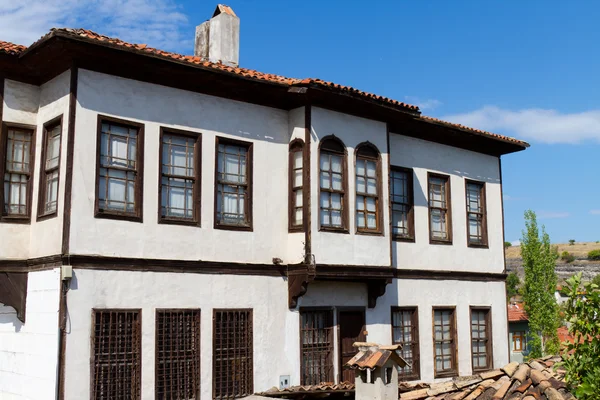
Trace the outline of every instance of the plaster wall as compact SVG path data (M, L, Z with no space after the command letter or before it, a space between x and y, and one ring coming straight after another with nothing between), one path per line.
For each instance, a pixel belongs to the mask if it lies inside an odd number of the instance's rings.
M27 399L36 400L55 399L58 346L58 321L60 270L54 269L45 271L29 272L25 324L18 320L14 308L0 304L0 398L4 400L23 400Z
M396 134L390 134L391 165L412 168L414 172L414 199L415 243L392 242L392 255L393 265L399 268L414 269L447 270L498 273L504 270L501 189L499 158ZM427 172L433 172L450 175L450 185L452 220L452 245L430 245L429 239L428 195ZM472 248L467 246L467 240L465 178L486 183L487 220L489 248Z

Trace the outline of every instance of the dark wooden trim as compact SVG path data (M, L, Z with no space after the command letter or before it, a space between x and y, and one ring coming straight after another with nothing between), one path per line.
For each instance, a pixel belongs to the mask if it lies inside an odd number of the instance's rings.
M377 194L376 201L376 222L377 226L375 229L363 228L359 228L356 219L356 203L354 207L355 219L355 234L383 236L384 235L383 222L383 212L382 173L382 158L381 153L377 147L372 143L368 141L366 141L356 145L354 153L354 171L355 181L354 188L355 204L356 202L356 198L359 194L357 193L356 174L356 163L359 158L375 161L376 165ZM359 155L359 152L365 148L369 148L377 153L377 158L367 157L369 156Z
M421 376L420 371L420 348L421 344L420 340L419 319L419 309L417 304L413 306L391 306L390 331L391 329L391 343L395 344L399 342L394 341L394 333L393 316L395 312L408 311L412 312L412 318L413 330L411 333L413 337L417 339L417 343L416 348L413 348L413 357L412 374L399 376L399 381L404 381L419 380Z
M348 217L350 205L348 187L348 155L347 148L341 139L332 134L324 137L320 139L318 149L317 166L318 197L320 199L321 189L320 186L320 162L323 143L330 140L337 142L343 149L343 152L328 151L342 156L342 185L343 195L341 196L342 206L342 228L328 226L324 227L321 224L320 200L318 201L318 223L319 231L337 233L343 233L347 234L350 232L349 227Z
M429 240L430 244L452 245L453 243L452 209L451 196L451 177L450 175L435 173L428 171L427 176L427 194L428 216L428 222ZM446 180L446 205L447 211L446 215L447 219L446 224L447 228L448 238L444 240L432 238L431 225L431 212L429 194L430 182L430 178L434 177L444 179Z
M502 157L498 156L498 163L500 186L501 205L501 209L502 215L501 214L502 231L502 235L503 241L502 246L503 256L504 268L503 272L506 273L507 270L506 265L506 252L504 246L505 241L506 243L505 226L505 214L503 196L503 186L502 167L502 163L501 158Z
M43 124L41 156L40 160L39 171L38 202L36 221L37 222L57 217L59 205L60 179L62 153L63 127L63 114L60 115ZM59 144L59 154L57 170L58 170L57 195L57 200L56 211L44 214L44 208L47 191L46 172L46 168L45 166L47 153L48 135L49 128L53 128L56 124L61 126L61 132Z
M33 125L2 121L2 132L0 135L0 180L1 184L0 189L0 223L30 224L32 217L33 186L35 170L36 166L35 162L36 150L36 135L37 127ZM27 185L27 216L17 216L5 215L4 206L5 199L4 186L4 177L6 165L6 151L8 131L11 128L29 131L31 132L30 155L29 177Z
M457 323L456 306L447 305L445 306L432 306L432 328L433 350L433 361L434 377L435 379L442 378L455 377L459 375L458 354L458 346ZM436 370L435 359L436 355L435 344L436 341L435 336L435 311L447 311L452 310L452 315L453 353L452 352L453 360L453 366L452 370L439 373Z
M97 128L95 184L95 196L94 217L97 218L120 220L143 223L143 197L144 175L144 124L137 122L98 114L97 119ZM99 198L99 186L100 160L102 124L104 121L124 126L130 128L137 128L138 131L136 141L136 173L134 195L134 212L119 212L100 209Z
M67 331L66 327L67 315L67 294L70 288L70 281L64 281L60 280L60 293L58 317L59 339L58 346L59 350L57 370L58 377L57 378L57 400L64 400L65 394L65 376L66 354L66 349Z
M469 306L470 330L470 338L471 358L472 374L488 371L494 368L493 357L493 335L492 320L491 316L492 312L492 308L489 306ZM486 311L486 334L488 335L488 339L486 348L487 356L487 366L484 368L475 368L473 365L472 342L473 338L472 323L472 311ZM510 342L509 347L510 349Z
M407 217L408 221L409 236L404 236L393 234L390 226L390 233L393 241L397 241L414 243L416 240L415 230L414 205L414 169L392 165L390 168L390 179L389 177L390 184L389 188L390 192L390 224L392 227L393 217L392 211L393 207L391 188L391 171L403 172L407 174L407 184L409 193L408 194L410 202L410 206Z
M313 262L312 253L312 221L311 196L312 188L311 175L312 133L312 109L310 104L305 104L305 116L304 120L305 128L304 145L305 150L303 154L303 227L305 234L305 239L304 248L305 252L304 257L304 263L310 266Z
M1 303L14 308L18 319L25 324L26 314L26 304L28 280L28 271L14 272L8 272L0 271L0 303Z
M388 191L387 195L388 197L388 207L387 211L389 220L388 219L389 241L389 264L392 268L394 264L394 259L393 240L392 223L393 219L392 208L391 195L391 155L389 123L386 123L386 141L387 163L387 178L386 182Z
M27 272L44 270L53 269L63 264L63 260L60 254L28 259L0 259L0 272Z
M202 133L171 128L161 126L159 129L158 182L158 203L157 211L159 224L166 224L190 226L201 226L201 206L202 166ZM163 154L162 147L164 134L170 134L176 136L184 136L195 140L194 151L194 174L195 178L193 194L193 219L166 217L162 217L162 174Z
M253 147L253 143L225 137L215 136L215 159L214 182L214 199L213 222L213 228L215 229L239 231L253 231ZM237 225L219 224L217 217L218 169L218 159L219 145L220 143L233 145L247 148L247 181L248 193L245 206L246 210L247 225Z
M357 306L336 306L334 309L336 316L334 327L335 331L336 329L337 343L333 343L335 347L337 344L338 352L338 358L337 362L338 366L337 382L339 383L342 382L344 366L343 363L342 349L341 326L340 321L342 313L349 312L361 312L363 319L362 334L365 338L365 341L368 342L367 338L366 329L366 312L365 307Z
M488 249L489 245L487 217L487 201L486 182L469 179L465 178L464 182L465 190L465 197L466 205L465 209L466 217L466 234L467 246L473 248L479 248ZM482 227L483 232L482 233L483 243L478 244L470 243L469 237L470 237L469 233L468 190L468 184L472 184L479 185L481 188L480 193L482 206L483 210Z
M302 158L303 162L302 169L303 176L302 177L303 205L304 203L304 192L305 188L304 181L304 171L305 167L304 163L306 147L303 140L299 138L296 138L289 143L288 160L289 158L288 167L288 232L303 232L304 222L300 225L293 225L295 210L294 183L294 177L293 173L294 167L294 154L300 151L302 154ZM304 213L304 206L303 208L303 215Z
M392 279L388 278L377 278L373 279L366 279L367 287L367 302L368 308L376 308L377 299L385 294L386 290L388 284L392 283Z
M70 84L69 105L68 116L67 139L67 146L65 180L64 207L63 214L62 253L69 255L71 218L72 202L72 185L73 179L74 157L75 124L76 120L77 91L78 83L78 69L76 65L72 65L70 71Z

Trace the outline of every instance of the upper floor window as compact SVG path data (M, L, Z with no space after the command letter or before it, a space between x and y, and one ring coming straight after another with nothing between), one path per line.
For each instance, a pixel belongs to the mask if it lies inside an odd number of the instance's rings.
M141 221L142 217L143 168L143 125L129 121L119 120L111 117L99 116L97 180L96 217L103 217Z
M390 176L390 190L392 217L392 238L395 240L414 240L414 207L413 184L413 171L409 169L397 167L391 167Z
M467 180L465 183L466 187L466 199L467 225L468 233L467 231L468 245L471 246L478 246L485 247L488 245L487 238L486 204L485 197L485 183Z
M200 171L201 167L200 160L200 143L201 135L197 133L161 128L160 172L160 210L159 221L163 223L170 223L196 225L200 225Z
M452 244L452 239L451 217L450 192L449 176L428 173L428 197L429 209L430 243L443 243Z
M0 149L3 153L1 159L0 173L3 177L3 188L0 192L0 198L2 206L2 220L6 222L12 221L17 222L29 222L31 214L32 176L35 154L34 150L35 144L35 129L19 125L5 124Z
M380 192L380 153L372 144L363 144L356 147L356 163L355 167L356 179L356 224L358 232L369 233L381 233L381 218L379 194Z
M303 150L304 146L303 141L299 139L296 139L290 143L289 158L289 188L290 192L289 203L289 231L297 231L302 229L303 223Z
M217 158L215 195L216 203L215 228L252 230L252 144L224 138L217 138L216 145Z
M38 206L38 218L51 217L57 215L59 176L61 145L62 126L62 116L44 125L40 176L40 182Z
M473 372L477 371L488 370L492 368L492 345L490 308L481 308L471 307L471 320L472 364Z
M434 336L434 358L435 378L454 376L458 375L457 356L456 331L456 317L454 308L434 308L434 318L433 322Z
M346 152L344 144L338 139L334 137L323 138L320 144L319 165L319 172L320 192L319 196L320 210L320 229L324 230L347 231L346 190Z

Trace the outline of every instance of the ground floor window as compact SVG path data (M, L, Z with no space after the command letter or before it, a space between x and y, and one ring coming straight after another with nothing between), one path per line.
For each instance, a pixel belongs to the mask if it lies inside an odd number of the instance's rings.
M521 331L517 331L519 332L513 332L513 340L512 338L513 346L513 351L518 352L522 352L525 348L526 347L525 342L525 332Z
M392 307L392 340L394 344L401 344L402 348L401 353L403 358L407 361L409 365L399 369L399 380L416 380L420 378L419 351L419 340L418 317L418 312L416 307Z
M200 309L169 309L169 310L156 310L155 395L157 399L184 399L189 400L200 399Z
M243 397L253 394L253 315L251 309L236 309L232 310L215 310L213 317L213 399L230 399Z
M92 400L125 400L140 399L141 395L141 310L107 310L93 309L92 332Z
M333 382L333 351L334 347L333 328L333 310L301 310L300 314L301 322L300 332L301 360L301 385L311 385L318 384L322 382Z
M473 371L487 370L492 368L492 348L490 308L471 308L471 330L472 364Z
M435 378L457 375L458 371L457 361L456 330L456 317L454 308L434 308L433 329L434 327L434 358Z

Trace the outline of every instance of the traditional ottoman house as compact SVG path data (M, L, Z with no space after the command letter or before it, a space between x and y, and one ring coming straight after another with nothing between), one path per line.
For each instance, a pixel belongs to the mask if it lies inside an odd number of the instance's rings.
M81 29L54 29L29 47L0 42L0 83L2 132L0 136L0 205L0 397L4 399L67 399L234 398L280 386L354 380L354 373L341 368L355 354L352 342L400 343L410 367L402 370L399 379L431 381L504 366L509 360L504 267L501 156L528 148L523 141L426 117L417 107L318 79L293 79L238 67L239 19L229 7L218 6L213 17L197 28L195 56L184 56L121 41Z

